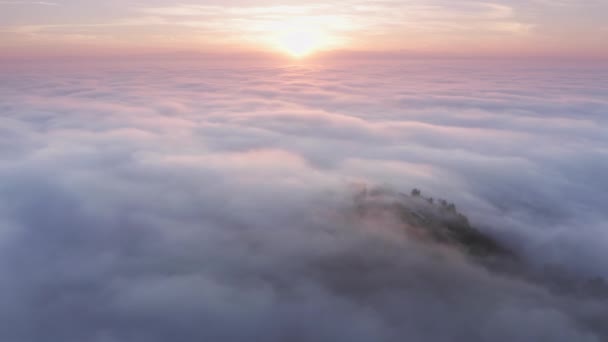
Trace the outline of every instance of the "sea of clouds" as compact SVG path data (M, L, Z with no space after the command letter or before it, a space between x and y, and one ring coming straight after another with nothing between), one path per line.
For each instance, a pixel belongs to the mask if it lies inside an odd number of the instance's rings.
M477 228L515 250L533 269L557 268L574 278L608 277L608 68L595 65L434 60L294 64L205 62L16 64L2 66L0 74L0 341L9 342L302 341L606 341L608 337L608 298L552 292L543 286L482 268L450 248L424 245L399 233L392 219L357 220L351 214L353 192L364 184L408 192L412 188L455 202Z

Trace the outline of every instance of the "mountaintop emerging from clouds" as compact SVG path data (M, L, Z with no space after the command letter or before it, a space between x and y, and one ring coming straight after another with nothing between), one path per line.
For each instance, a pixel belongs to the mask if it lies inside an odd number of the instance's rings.
M608 299L608 283L600 276L581 278L573 276L553 265L546 265L542 268L538 269L529 265L525 259L520 256L503 242L481 231L473 226L465 215L457 210L455 204L442 199L435 199L431 197L425 197L420 189L413 189L411 194L399 193L386 188L376 187L369 189L365 188L355 194L354 199L356 212L363 220L380 217L387 214L395 216L402 225L402 230L404 234L411 238L431 244L443 245L456 250L482 265L492 272L504 273L524 280L536 282L557 293L604 298Z

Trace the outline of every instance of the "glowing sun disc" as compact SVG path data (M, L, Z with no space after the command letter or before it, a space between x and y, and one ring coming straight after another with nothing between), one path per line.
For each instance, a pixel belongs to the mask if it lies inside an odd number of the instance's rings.
M324 37L319 32L298 30L296 31L290 31L280 34L277 38L276 44L279 49L295 57L301 57L306 56L320 49L324 46Z

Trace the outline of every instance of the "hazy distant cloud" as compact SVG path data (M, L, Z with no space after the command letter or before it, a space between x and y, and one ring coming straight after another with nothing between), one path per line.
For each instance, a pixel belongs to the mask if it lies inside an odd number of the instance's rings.
M0 1L0 5L34 5L55 6L59 6L60 4L54 2L34 1Z

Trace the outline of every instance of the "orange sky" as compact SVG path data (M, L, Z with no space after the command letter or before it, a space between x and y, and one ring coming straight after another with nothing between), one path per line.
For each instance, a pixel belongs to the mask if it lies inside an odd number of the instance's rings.
M103 55L112 54L196 52L230 53L261 52L303 57L329 51L404 52L416 55L459 56L520 56L597 57L608 56L608 24L604 19L608 9L608 1L532 0L463 1L431 0L348 0L318 1L228 0L193 1L176 4L168 0L134 1L57 0L53 1L0 1L0 48L3 56Z

